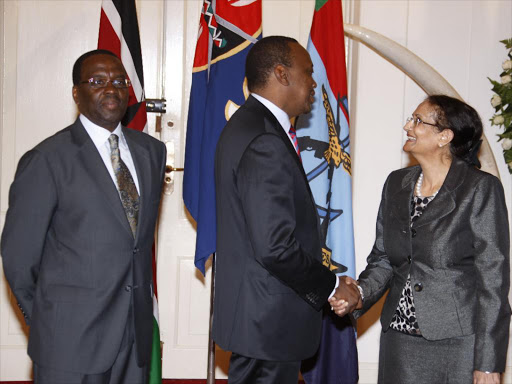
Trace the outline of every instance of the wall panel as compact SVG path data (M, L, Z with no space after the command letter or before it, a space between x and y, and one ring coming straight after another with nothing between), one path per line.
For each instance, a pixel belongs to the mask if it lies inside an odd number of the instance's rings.
M364 45L358 43L358 59L353 64L357 73L357 79L352 79L355 83L352 94L356 107L351 110L354 148L353 161L353 193L354 227L356 258L356 271L360 271L366 266L366 257L371 249L375 236L375 222L383 184L390 171L401 166L402 125L404 113L403 98L405 75L384 59ZM361 1L360 6L360 14L359 25L375 30L402 44L407 40L408 3L388 1L368 2ZM360 363L371 364L364 366L369 369L378 362L378 342L380 327L378 322L379 310L374 310L358 322L358 343ZM394 22L389 24L388 18L392 15Z

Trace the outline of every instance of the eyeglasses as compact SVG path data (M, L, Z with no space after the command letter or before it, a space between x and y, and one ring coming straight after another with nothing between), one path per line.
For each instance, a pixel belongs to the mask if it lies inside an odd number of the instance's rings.
M108 83L110 82L115 88L122 89L127 88L131 86L131 81L128 79L120 79L108 80L104 78L96 78L92 77L85 81L81 81L80 84L88 84L94 89L106 88Z
M412 122L412 127L415 128L420 124L424 124L436 127L438 125L426 122L425 122L418 117L408 117L406 120L406 125Z

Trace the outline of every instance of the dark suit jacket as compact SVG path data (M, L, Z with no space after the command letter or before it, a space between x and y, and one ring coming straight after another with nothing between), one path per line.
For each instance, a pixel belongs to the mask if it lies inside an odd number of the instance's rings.
M429 340L438 340L466 335L475 334L474 365L476 370L496 372L503 372L509 336L510 308L508 300L509 284L509 234L508 217L502 185L496 177L469 166L461 160L454 159L445 181L438 194L410 229L411 201L415 184L421 171L420 167L416 166L396 171L390 174L384 186L377 222L376 242L367 260L368 265L358 278L364 293L363 310L354 312L357 318L378 300L390 288L381 317L383 332L388 329L408 274L410 273L417 318L422 335Z
M213 325L213 337L221 347L247 357L279 361L304 359L314 354L318 346L321 327L321 309L335 285L335 276L322 263L319 223L312 197L301 163L287 135L271 112L252 96L233 116L223 130L217 146L215 165L217 220L217 244L215 302Z
M136 168L140 190L140 209L136 238L134 239L116 188L94 144L78 119L75 123L42 142L21 158L9 196L9 207L2 236L1 249L5 275L30 328L28 352L34 362L42 366L87 373L101 373L111 367L118 352L127 320L130 302L133 306L135 336L139 364L148 362L150 355L152 328L152 247L161 191L165 161L165 145L146 134L129 129L122 128Z

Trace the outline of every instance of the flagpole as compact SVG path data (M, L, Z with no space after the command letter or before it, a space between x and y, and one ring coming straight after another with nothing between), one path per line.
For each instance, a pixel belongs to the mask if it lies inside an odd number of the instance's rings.
M212 328L214 307L215 295L215 252L212 255L212 266L211 285L210 308L209 331L208 356L207 377L206 384L215 384L215 343L212 336Z
M229 12L225 7L217 12L217 4L230 2L225 0L203 0L199 20L199 27L194 58L190 94L185 151L185 171L183 179L183 199L186 207L197 224L197 233L194 263L203 276L205 275L205 263L211 256L212 262L207 374L207 384L215 384L215 344L213 340L213 317L215 301L215 254L216 244L215 237L216 225L214 169L215 147L220 133L234 110L225 106L239 107L245 99L244 82L244 67L245 59L251 43L255 43L261 35L262 21L262 0L241 1L237 7L228 6Z

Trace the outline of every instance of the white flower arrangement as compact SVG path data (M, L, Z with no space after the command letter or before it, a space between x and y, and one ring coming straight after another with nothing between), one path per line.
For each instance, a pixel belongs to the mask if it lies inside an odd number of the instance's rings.
M491 99L491 105L494 107L496 107L501 104L501 97L497 95L494 95Z
M502 125L504 122L505 121L503 116L499 115L495 115L492 120L493 125Z
M504 150L508 150L512 148L512 139L505 138L502 142L502 147Z
M500 82L489 79L493 86L492 90L495 94L491 99L491 104L495 110L495 113L490 120L492 125L503 127L504 132L498 135L502 145L505 162L507 163L510 172L512 175L512 38L501 41L508 51L507 60L503 62L502 67L503 71L500 75Z

